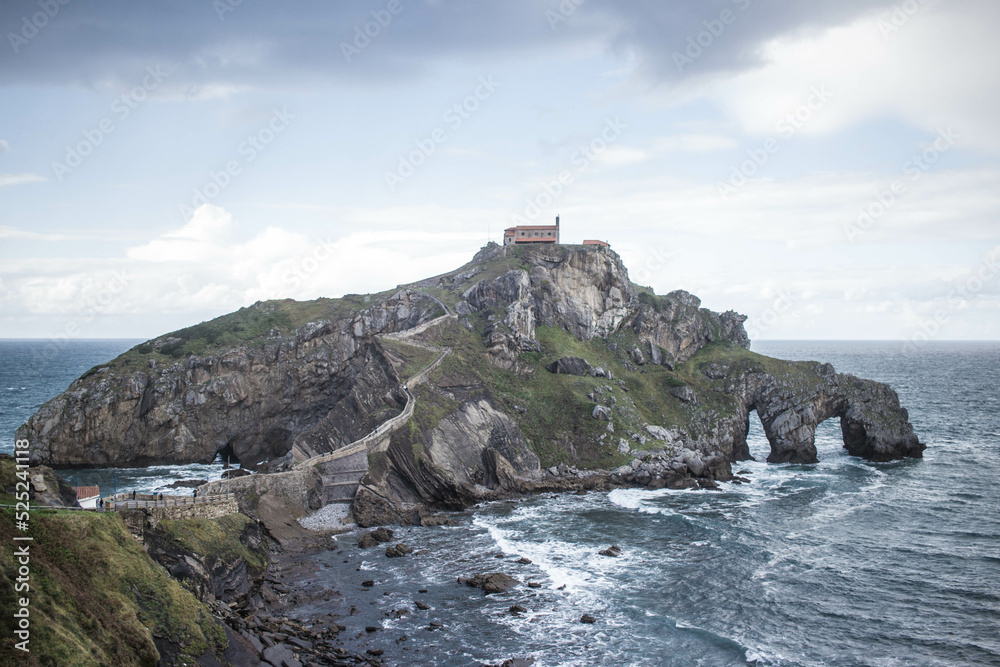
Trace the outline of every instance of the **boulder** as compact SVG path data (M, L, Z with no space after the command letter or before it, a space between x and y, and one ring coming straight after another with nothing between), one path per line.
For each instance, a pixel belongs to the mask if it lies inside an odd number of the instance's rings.
M599 551L599 555L611 557L617 557L621 555L622 549L616 545L611 546L606 549Z
M369 548L377 546L380 544L390 542L393 538L393 531L384 527L380 527L375 530L362 535L358 542L358 546L362 548Z
M629 353L632 360L636 365L643 366L646 364L646 360L641 350L637 347L635 347Z
M578 376L587 376L592 374L592 366L585 360L578 357L564 357L551 363L546 367L549 372L556 374L562 374Z
M593 410L592 415L594 419L604 421L610 421L612 418L612 414L611 409L607 407L602 405L596 405Z
M519 582L514 578L502 573L489 573L485 574L478 574L471 578L463 580L467 586L482 589L486 594L499 593L504 592L516 586Z
M277 667L301 667L301 663L296 659L292 650L287 644L277 644L268 648L263 651L263 659Z
M595 617L589 614L585 614L581 617L580 622L587 624L592 624L596 622Z
M369 533L379 542L384 543L391 541L394 535L393 531L384 527L379 527Z
M670 388L670 394L685 403L694 405L697 404L697 397L693 389L687 385Z
M394 558L406 556L414 551L413 548L401 542L393 546L386 547L385 555L390 558Z

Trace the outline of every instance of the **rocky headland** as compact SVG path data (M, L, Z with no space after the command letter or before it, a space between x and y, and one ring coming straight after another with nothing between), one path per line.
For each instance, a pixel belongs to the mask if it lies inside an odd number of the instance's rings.
M44 406L17 432L32 442L34 462L60 467L206 462L223 453L258 471L295 475L277 484L257 475L232 482L256 497L269 491L306 512L324 505L330 470L303 470L303 464L351 447L361 467L352 506L360 524L419 523L430 512L541 491L604 488L622 485L707 486L732 479L732 464L751 457L745 441L752 413L759 418L771 446L768 462L816 463L815 428L828 418L839 417L846 451L874 462L920 456L923 449L894 390L883 384L837 373L829 364L781 361L750 352L742 314L702 309L699 298L680 290L662 296L632 282L619 256L608 248L576 246L489 246L461 269L381 294L304 302L270 301L141 344L110 363L92 369Z
M751 352L742 314L705 310L697 297L680 290L662 296L631 282L621 259L608 248L573 246L501 247L491 243L456 271L379 294L304 302L270 301L148 341L85 374L39 410L16 434L32 443L32 463L60 467L138 466L212 461L221 452L256 473L200 486L201 494L233 489L241 512L221 519L162 521L143 530L144 551L125 544L115 517L93 518L130 559L144 562L143 576L161 592L125 598L136 610L128 622L148 624L156 595L184 608L191 630L167 629L135 643L136 664L179 664L191 656L207 664L379 664L379 624L343 633L378 580L355 581L367 552L403 560L422 556L385 528L362 535L357 546L329 539L346 515L360 527L450 524L440 510L461 510L485 501L514 500L528 494L600 491L623 487L710 489L748 482L733 465L752 457L746 442L752 414L759 419L770 444L770 463L816 463L815 427L837 416L847 452L874 462L921 456L923 449L892 387L836 372L828 363L780 361ZM456 585L479 587L487 594L538 589L542 584L497 572L462 572ZM67 493L50 474L34 489L55 504ZM385 596L415 597L401 615L430 610L413 591L383 591ZM342 561L342 591L329 589L330 563ZM94 655L116 650L110 643L91 642ZM612 545L599 554L617 558L623 550ZM519 601L504 612L517 616L525 609ZM302 609L333 609L318 618ZM429 617L428 633L441 628Z

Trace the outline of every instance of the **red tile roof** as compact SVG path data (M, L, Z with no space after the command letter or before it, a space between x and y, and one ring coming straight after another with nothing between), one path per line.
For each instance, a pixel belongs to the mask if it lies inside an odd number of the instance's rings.
M83 500L100 496L100 490L98 486L80 486L75 488L78 500Z

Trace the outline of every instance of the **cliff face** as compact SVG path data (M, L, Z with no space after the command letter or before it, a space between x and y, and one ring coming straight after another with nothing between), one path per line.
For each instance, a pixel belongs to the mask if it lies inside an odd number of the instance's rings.
M355 440L365 427L369 415L400 409L403 401L398 392L399 381L372 335L412 328L440 314L442 306L427 296L403 290L352 315L313 321L286 332L274 328L258 338L208 354L172 358L168 351L187 341L181 332L150 341L107 365L95 368L73 383L67 391L42 406L17 433L32 442L32 460L62 466L141 466L166 463L208 462L224 451L247 465L285 455L296 445L309 454ZM272 314L278 306L263 302L244 310Z
M488 248L477 257L495 261L510 254L519 266L491 279L481 279L463 293L456 310L470 327L470 316L486 316L490 324L484 336L487 349L497 364L512 369L521 352L539 350L534 331L538 325L562 328L580 341L609 337L628 321L643 344L634 358L640 365L650 361L670 367L689 358L708 343L718 341L749 347L749 340L742 325L746 318L731 311L721 315L700 307L700 299L682 290L660 297L631 284L627 270L617 254L605 248L562 246L530 246L518 248Z
M771 443L771 462L814 462L814 428L827 418L840 417L847 452L876 461L920 455L922 449L892 388L835 372L829 365L778 361L750 352L742 314L704 310L698 298L681 290L660 297L632 283L619 257L608 248L568 246L501 247L490 243L467 266L392 293L307 303L269 302L151 341L84 376L30 419L17 436L32 440L37 461L60 465L142 465L159 462L207 461L223 450L248 463L295 454L297 460L343 447L398 414L413 415L367 450L369 464L356 505L373 517L397 516L403 507L452 507L540 488L559 488L557 466L630 470L639 473L729 478L729 463L750 457L745 441L751 412L756 412ZM409 392L400 385L418 374L427 382ZM387 341L381 334L408 332Z

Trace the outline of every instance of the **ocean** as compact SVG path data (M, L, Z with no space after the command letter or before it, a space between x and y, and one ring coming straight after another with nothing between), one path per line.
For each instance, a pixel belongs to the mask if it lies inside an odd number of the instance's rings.
M800 667L813 666L1000 665L1000 423L997 384L1000 373L1000 343L933 342L907 352L897 342L755 342L754 350L783 359L812 359L832 363L837 370L889 383L898 391L920 439L928 445L924 458L876 465L845 454L836 418L817 430L818 465L766 464L768 447L759 423L751 418L750 450L758 460L735 465L752 480L744 486L722 484L723 491L620 490L576 496L537 496L514 502L491 503L456 514L458 527L401 528L396 535L419 552L406 558L388 559L379 551L346 547L357 535L341 536L345 549L318 554L318 584L342 591L359 590L362 578L377 581L369 600L343 621L352 636L367 625L378 625L386 665L469 665L531 655L538 665L672 665ZM83 371L133 345L132 340L70 344L63 356L47 364L31 363L31 343L0 342L1 446L9 452L15 426ZM489 596L456 583L456 577L497 570L544 586ZM173 469L133 472L136 484L156 484L159 478L203 476L198 472ZM327 608L300 608L302 617L334 610L345 602L330 601ZM618 559L598 555L598 551L614 543L624 550ZM412 611L414 598L429 604L430 611L396 614L401 608ZM515 603L529 610L515 617L507 611ZM593 625L579 622L584 613L595 616ZM443 624L433 632L426 629L429 619Z
M12 454L14 450L15 432L42 404L67 389L71 382L96 365L108 362L142 341L129 339L61 341L15 340L0 340L0 453ZM103 497L118 492L135 490L141 492L166 491L169 484L186 479L212 480L221 478L224 468L223 460L217 459L213 464L180 466L169 465L135 468L62 470L61 475L73 486L99 486Z

